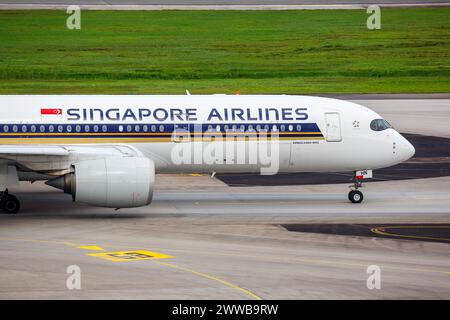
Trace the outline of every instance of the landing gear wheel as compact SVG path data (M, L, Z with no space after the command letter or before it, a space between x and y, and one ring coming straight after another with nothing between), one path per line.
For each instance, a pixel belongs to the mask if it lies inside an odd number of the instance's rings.
M20 203L18 199L13 195L9 194L5 196L7 197L4 201L2 208L5 213L10 214L14 214L18 212L20 208Z
M357 190L351 190L348 195L349 200L353 203L361 203L363 200L363 196L362 192L361 192Z

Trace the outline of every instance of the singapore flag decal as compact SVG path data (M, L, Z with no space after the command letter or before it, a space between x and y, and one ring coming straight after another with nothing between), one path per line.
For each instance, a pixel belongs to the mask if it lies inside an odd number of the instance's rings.
M41 108L40 110L41 116L41 120L45 120L49 121L62 119L63 115L63 112L61 108Z

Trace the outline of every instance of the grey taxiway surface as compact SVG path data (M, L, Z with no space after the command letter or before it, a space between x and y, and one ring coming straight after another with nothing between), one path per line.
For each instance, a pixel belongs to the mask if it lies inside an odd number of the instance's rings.
M337 298L374 299L394 298L450 299L450 244L401 238L395 239L289 232L280 225L286 223L366 223L382 226L390 223L403 224L419 224L450 223L450 177L403 181L374 182L367 185L365 202L359 205L350 204L346 198L347 185L333 185L258 187L230 187L208 176L163 175L158 177L153 205L144 208L113 210L72 203L69 196L41 184L26 185L14 191L23 203L22 213L15 215L0 215L0 299L50 299L109 298L164 299L329 299ZM403 132L450 136L450 99L418 99L364 100L358 98L359 102L377 110ZM66 286L68 265L78 265L81 269L81 290L68 290ZM366 285L370 264L381 267L381 290L369 290ZM168 255L160 259L142 260L125 259L119 252L126 251L125 258L132 256L137 249Z

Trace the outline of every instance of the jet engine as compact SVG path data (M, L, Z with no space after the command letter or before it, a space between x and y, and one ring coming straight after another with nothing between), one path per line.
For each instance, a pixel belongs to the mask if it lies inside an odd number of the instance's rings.
M71 194L73 201L78 201L97 206L118 208L135 207L148 205L152 200L155 177L155 172L154 163L151 159L140 157L113 157L109 158L81 161L72 165L72 172L50 180L45 183L62 190L66 193Z

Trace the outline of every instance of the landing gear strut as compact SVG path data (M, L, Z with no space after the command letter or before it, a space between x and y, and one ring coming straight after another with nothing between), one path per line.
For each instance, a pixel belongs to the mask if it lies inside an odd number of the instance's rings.
M18 199L14 195L10 194L9 195L8 189L4 190L6 191L0 192L0 207L5 213L10 214L14 214L18 212L20 208L20 203Z
M362 177L360 180L360 177L356 175L356 172L354 172L354 181L353 185L349 186L349 188L354 188L349 192L348 197L349 201L350 201L353 203L360 203L362 202L364 197L362 192L358 190L359 188L363 187L362 184Z

